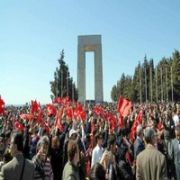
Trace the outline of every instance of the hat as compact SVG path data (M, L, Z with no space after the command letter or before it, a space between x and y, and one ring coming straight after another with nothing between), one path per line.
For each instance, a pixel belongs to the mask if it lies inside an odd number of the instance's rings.
M69 132L69 136L70 138L73 134L77 134L79 132L77 130L73 129L72 128Z

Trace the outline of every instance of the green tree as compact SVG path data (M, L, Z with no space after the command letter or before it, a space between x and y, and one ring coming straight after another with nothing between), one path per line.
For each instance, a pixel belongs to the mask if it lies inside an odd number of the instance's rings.
M115 84L112 88L111 93L111 98L115 103L118 99L117 86Z
M74 82L72 77L70 77L69 69L64 60L64 50L62 50L60 56L59 60L58 58L59 67L57 67L55 72L54 73L54 80L50 82L52 95L51 96L52 100L53 99L56 97L63 97L68 96L71 98L69 99L77 100L78 98L78 94L77 89Z
M172 69L173 85L173 90L174 98L173 96L174 101L180 101L180 52L176 50L175 51L172 56Z

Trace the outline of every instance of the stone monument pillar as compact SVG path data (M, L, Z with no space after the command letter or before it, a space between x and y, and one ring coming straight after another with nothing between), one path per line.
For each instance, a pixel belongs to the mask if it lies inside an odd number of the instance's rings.
M78 98L78 100L83 103L86 101L86 64L85 53L91 51L95 52L94 53L94 62L95 72L93 80L94 78L95 80L95 101L98 102L103 102L103 78L102 59L102 50L101 39L101 35L86 35L84 36L78 36L78 56L77 75Z

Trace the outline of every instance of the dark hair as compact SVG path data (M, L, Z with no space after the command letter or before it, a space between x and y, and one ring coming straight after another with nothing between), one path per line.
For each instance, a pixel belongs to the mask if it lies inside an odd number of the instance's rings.
M99 163L95 163L92 168L90 174L90 178L89 176L90 180L105 180L105 172L106 174L104 167Z
M102 133L98 132L95 136L97 142L98 139L102 139L103 137Z
M68 148L67 150L68 158L71 162L72 161L74 157L78 150L78 146L76 141L70 139L68 143Z
M6 149L3 155L4 159L3 157L5 163L7 163L12 160L12 156L9 150L10 149Z
M106 149L110 150L112 144L113 146L116 142L116 138L114 134L113 134L111 135L110 136L108 140L108 148Z
M17 132L12 135L13 140L13 144L17 145L17 150L19 151L23 151L23 137L22 133Z

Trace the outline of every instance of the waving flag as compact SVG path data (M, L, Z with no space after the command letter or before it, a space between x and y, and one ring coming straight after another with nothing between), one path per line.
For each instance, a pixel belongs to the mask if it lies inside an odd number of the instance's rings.
M2 99L0 95L0 115L3 114L4 114L4 109L5 103L3 99Z
M56 116L56 111L57 111L55 106L52 104L47 104L46 107L46 111L48 116Z
M64 109L62 108L60 109L59 109L56 115L55 120L55 127L58 128L62 133L64 130L64 128L61 122L61 121L63 114Z
M143 113L141 110L136 117L133 124L131 128L130 137L131 141L133 142L135 138L136 130L137 126L140 124L142 124Z
M40 109L40 104L38 104L36 100L34 102L32 99L31 104L31 112L32 114L37 113L39 112L41 108Z
M129 115L130 111L132 107L132 102L128 100L121 96L118 101L117 107L117 111L119 114L118 119L119 117L119 124L122 129L124 126L124 122L123 118Z

